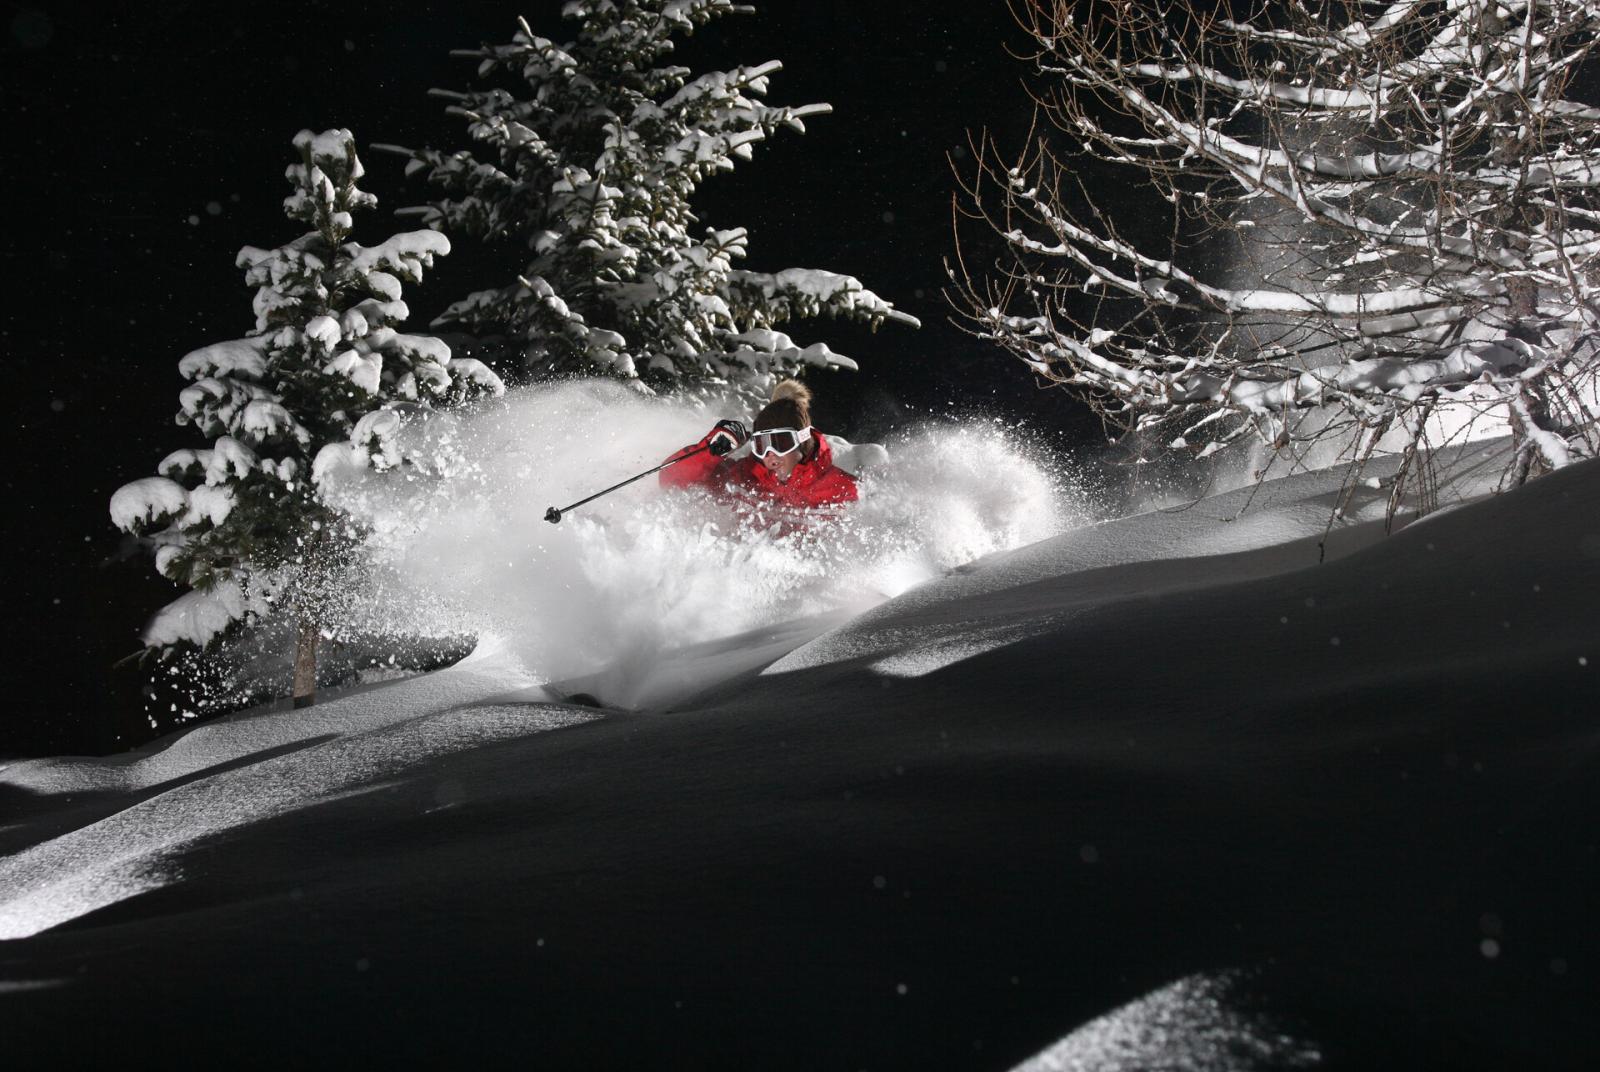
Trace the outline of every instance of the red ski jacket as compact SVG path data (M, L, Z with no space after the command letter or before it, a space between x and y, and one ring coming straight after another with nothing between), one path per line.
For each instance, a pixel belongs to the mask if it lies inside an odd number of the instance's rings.
M858 500L856 478L833 464L831 447L822 433L813 431L811 436L817 448L810 458L797 464L789 480L783 484L759 461L750 455L733 461L703 452L662 470L658 477L663 487L704 486L720 496L759 502L766 501L791 507L810 508L842 504ZM708 443L714 431L697 443L675 453L672 457L679 457Z

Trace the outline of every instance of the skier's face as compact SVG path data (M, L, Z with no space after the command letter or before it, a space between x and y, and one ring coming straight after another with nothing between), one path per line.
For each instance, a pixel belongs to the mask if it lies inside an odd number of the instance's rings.
M769 453L762 457L762 462L780 483L786 483L792 475L796 466L801 459L802 453L799 449L784 455Z

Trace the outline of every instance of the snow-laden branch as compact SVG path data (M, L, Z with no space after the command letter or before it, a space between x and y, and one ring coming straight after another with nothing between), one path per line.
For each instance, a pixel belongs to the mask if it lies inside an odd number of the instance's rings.
M355 214L377 203L356 185L363 170L349 130L303 131L293 140L300 159L286 170L295 192L285 201L285 213L310 229L276 248L243 247L235 260L252 287L256 324L248 337L206 345L183 356L177 366L188 383L180 392L178 421L205 437L208 445L173 450L156 468L159 475L132 481L111 496L111 521L151 544L160 574L193 589L155 615L143 633L147 646L162 647L181 642L203 645L238 623L276 610L293 615L305 629L326 627L331 612L328 580L341 547L334 530L353 536L349 523L319 495L316 460L331 451L368 464L375 450L352 435L371 414L401 403L415 409L505 390L496 376L477 362L453 359L447 344L431 336L403 334L394 327L410 314L400 294L451 247L444 235L428 230L396 234L369 248L349 240ZM379 443L375 451L387 458L390 447Z
M1183 2L1076 10L1047 0L1019 0L1019 21L1035 41L1036 101L1053 129L1014 162L981 138L957 217L989 227L1008 251L989 271L957 258L950 293L975 333L1007 349L1041 377L1077 390L1115 426L1149 431L1172 420L1184 430L1173 442L1203 455L1252 434L1275 448L1301 452L1300 437L1345 434L1363 457L1380 442L1415 453L1451 405L1469 408L1469 427L1498 423L1517 438L1517 476L1600 454L1600 295L1600 110L1570 92L1594 67L1600 5L1596 0L1481 0L1375 5L1329 0L1270 6L1251 19L1218 20L1207 7ZM1171 227L1155 240L1102 191L1129 185L1114 168L1143 183Z
M510 42L467 51L491 85L472 91L435 91L450 113L466 119L471 150L397 149L410 157L407 172L427 178L438 196L431 204L402 210L430 227L491 242L512 241L530 254L513 278L453 301L434 325L506 340L507 355L536 375L603 372L644 385L681 381L765 394L776 377L819 365L854 366L825 346L751 347L742 338L800 317L842 317L876 325L917 322L849 277L802 269L742 274L735 267L747 254L748 236L742 229L706 230L690 206L701 182L733 169L781 131L804 133L806 120L832 111L827 103L775 106L764 99L782 64L776 60L700 74L667 62L674 34L742 9L724 0L575 0L563 9L576 26L573 39L561 44L535 34L524 19Z

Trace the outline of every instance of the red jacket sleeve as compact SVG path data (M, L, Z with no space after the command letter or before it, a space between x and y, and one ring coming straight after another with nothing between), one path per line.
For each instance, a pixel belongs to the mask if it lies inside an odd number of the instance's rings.
M662 469L658 475L661 487L683 487L710 482L722 460L708 450ZM708 444L715 433L715 429L695 444L681 448L666 460L671 461Z

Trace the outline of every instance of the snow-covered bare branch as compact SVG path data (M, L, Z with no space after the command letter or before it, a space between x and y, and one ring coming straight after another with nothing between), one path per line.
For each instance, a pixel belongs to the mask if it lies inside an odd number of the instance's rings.
M1249 18L1220 19L1212 6L1181 0L1090 2L1019 0L1015 12L1034 43L1035 99L1049 127L1017 158L980 136L961 205L967 218L993 229L1005 252L993 265L953 264L951 298L976 334L1002 345L1042 377L1083 394L1115 428L1143 431L1201 455L1250 437L1295 457L1330 439L1356 459L1379 449L1423 454L1449 435L1510 431L1517 446L1508 474L1515 480L1600 453L1600 109L1580 88L1595 69L1600 6L1595 0L1459 0L1439 5L1328 0L1257 6ZM1114 202L1099 179L1110 169L1127 170L1164 214L1129 213L1125 182Z

